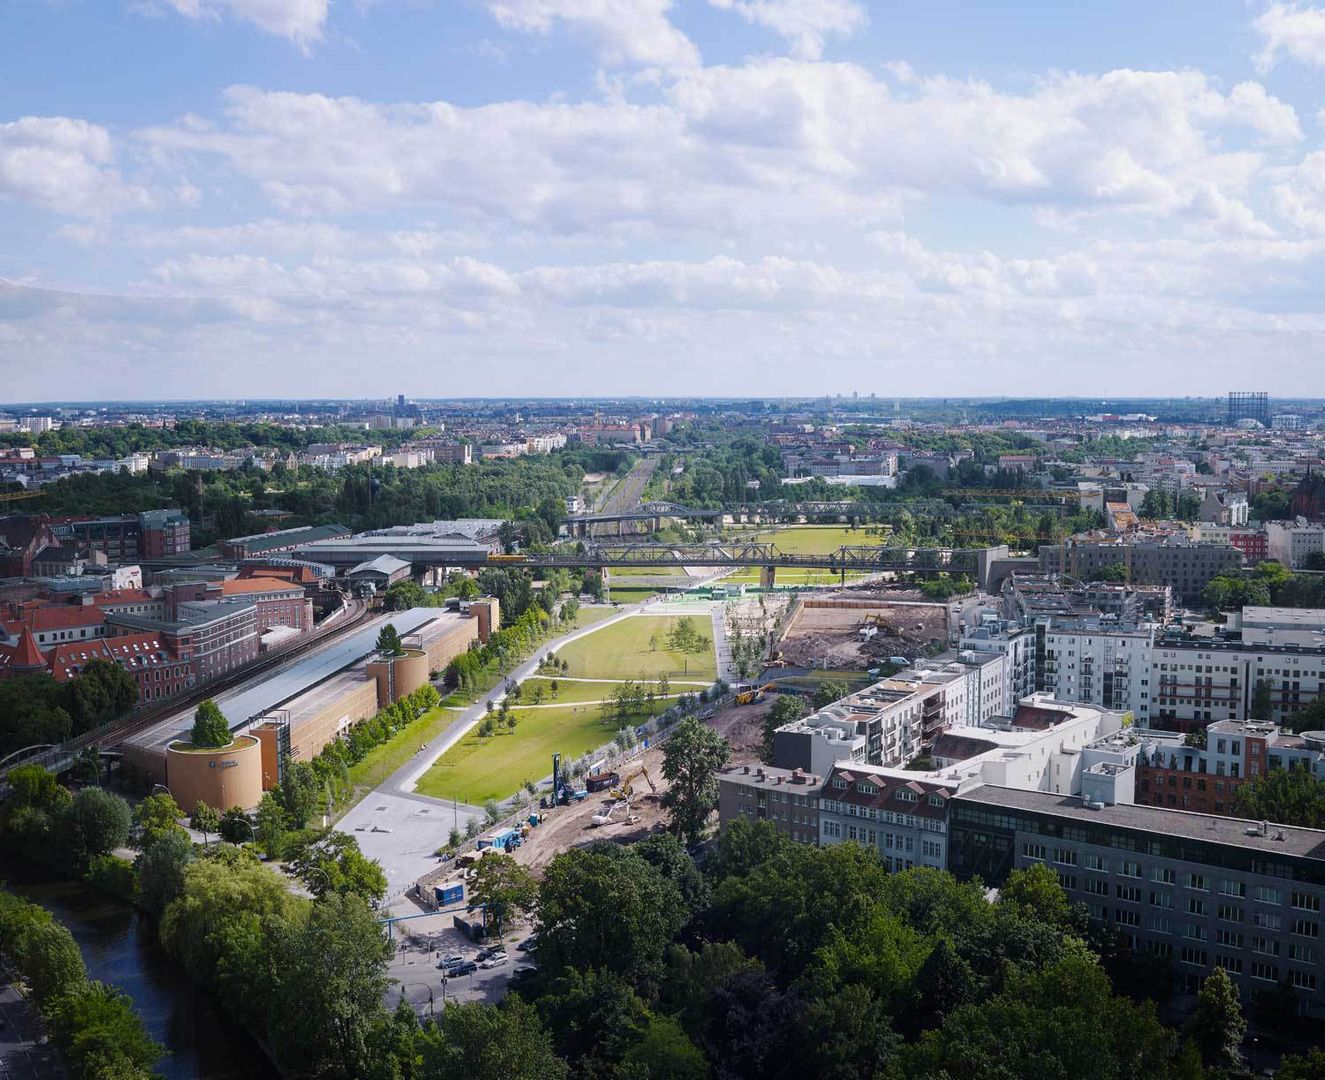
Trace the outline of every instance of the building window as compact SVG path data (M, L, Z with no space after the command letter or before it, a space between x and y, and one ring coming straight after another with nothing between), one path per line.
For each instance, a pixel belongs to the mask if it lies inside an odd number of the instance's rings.
M1315 912L1321 911L1321 904L1319 896L1306 893L1292 892L1292 907L1301 910Z

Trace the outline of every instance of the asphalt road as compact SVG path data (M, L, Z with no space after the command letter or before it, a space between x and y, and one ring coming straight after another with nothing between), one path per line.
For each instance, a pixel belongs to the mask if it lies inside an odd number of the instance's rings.
M68 1074L63 1067L53 1046L44 1041L44 1033L34 1006L19 995L12 983L4 981L0 988L0 1080L66 1080ZM6 977L0 972L0 981Z

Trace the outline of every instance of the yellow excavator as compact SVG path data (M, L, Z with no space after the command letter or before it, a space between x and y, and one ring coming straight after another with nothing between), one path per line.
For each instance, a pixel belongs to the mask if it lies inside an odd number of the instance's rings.
M773 689L773 684L769 683L762 686L751 686L738 691L735 696L735 705L748 705L761 701L767 692Z
M628 804L634 793L633 782L642 776L648 784L650 791L655 794L657 793L656 786L649 775L647 769L642 766L610 792L611 796Z

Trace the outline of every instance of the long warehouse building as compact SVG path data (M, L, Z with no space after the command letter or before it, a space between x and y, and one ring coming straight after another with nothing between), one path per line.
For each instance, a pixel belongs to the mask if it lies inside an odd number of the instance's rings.
M369 626L310 654L283 670L216 697L235 739L229 748L201 752L186 743L193 721L193 709L176 714L124 743L124 760L166 786L182 807L191 810L200 800L223 810L236 805L248 809L279 782L283 760L308 761L348 729L429 682L429 677L500 625L496 600L481 600L455 611L421 607L374 620ZM384 658L375 647L380 628L389 622L399 631L404 649L402 656Z

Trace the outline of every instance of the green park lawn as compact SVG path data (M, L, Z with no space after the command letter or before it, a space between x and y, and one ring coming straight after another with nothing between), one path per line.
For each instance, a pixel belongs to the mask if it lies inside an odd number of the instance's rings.
M642 601L658 594L661 590L655 587L629 586L620 586L609 584L609 593L612 601L623 604L630 604ZM678 586L684 584L679 578Z
M609 581L614 581L621 578L640 577L673 577L686 580L689 576L682 567L628 567L620 568L612 567L609 572Z
M523 694L521 705L534 705L533 694L541 686L545 693L542 705L576 704L586 702L597 702L608 698L621 683L618 679L587 682L559 680L557 696L552 696L550 689L551 677L532 677L522 682ZM711 682L696 678L693 685L679 679L672 680L671 695L693 692L706 688ZM656 689L656 680L648 679L646 688Z
M845 526L826 526L804 525L763 531L756 534L759 541L772 543L787 554L828 554L844 546L870 546L883 544L887 538L877 535L866 535L864 528L853 530Z
M475 729L444 755L419 781L417 791L424 795L481 805L489 799L503 800L517 791L526 780L538 781L551 774L553 752L560 752L564 759L573 759L613 740L617 725L603 720L597 705L581 704L555 708L514 709L518 722L515 730L481 738ZM656 703L654 711L661 711L663 703Z
M570 670L566 673L572 677L608 679L653 678L665 673L672 678L707 679L711 681L716 678L716 665L712 642L712 624L706 615L690 616L697 631L710 641L709 649L687 657L666 649L667 634L680 617L674 616L637 615L621 620L570 643L558 651L558 656L569 662ZM658 643L656 652L650 646L650 638L656 636Z
M612 605L603 605L585 606L581 605L578 610L575 618L569 627L563 623L559 623L556 633L559 635L573 629L581 629L604 620L618 613Z

